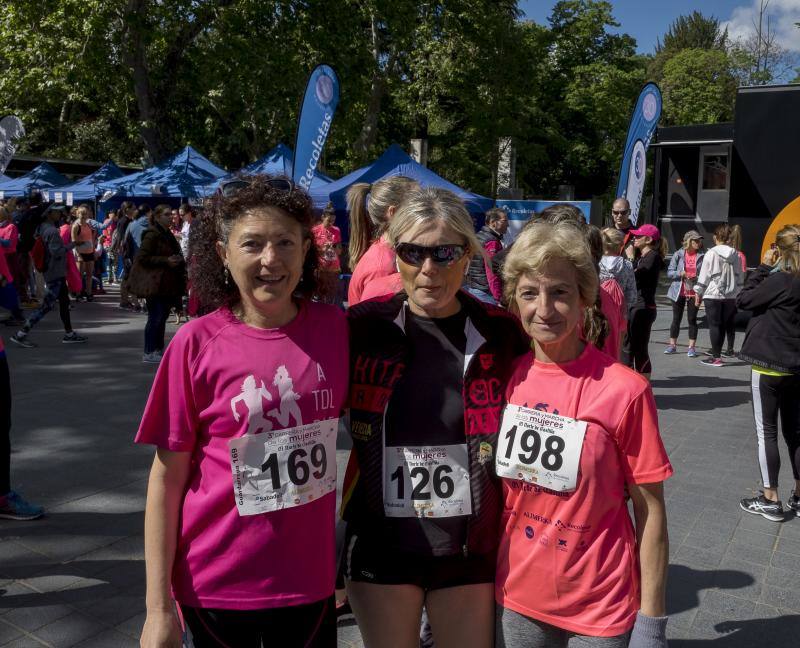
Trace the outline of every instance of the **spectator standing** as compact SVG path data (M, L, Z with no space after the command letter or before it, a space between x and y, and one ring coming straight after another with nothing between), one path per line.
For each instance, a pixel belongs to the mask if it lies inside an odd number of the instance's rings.
M170 311L183 296L186 284L186 271L185 264L178 242L169 230L171 219L171 207L162 203L152 210L150 217L150 227L145 231L131 269L128 285L130 292L146 299L148 315L144 333L144 350L142 361L146 363L160 363L165 344L165 328Z
M620 255L624 240L624 234L615 228L604 228L601 233L603 242L603 254L599 265L600 279L601 283L613 278L620 287L624 296L625 310L626 316L637 300L637 292L635 275L631 262Z
M30 256L37 230L42 221L43 208L40 194L35 194L29 199L18 202L11 218L18 229L19 237L17 247L17 262L14 275L17 290L23 307L38 307L39 303L30 289L30 283L32 275L32 262Z
M314 226L311 230L319 258L321 292L326 296L322 298L328 303L334 303L341 269L340 257L342 250L340 229L335 226L335 211L330 203L323 211L320 223Z
M504 248L502 240L508 229L508 214L501 208L492 208L486 212L486 222L477 235L479 241L482 247L483 254L478 251L472 258L468 267L465 283L465 290L484 302L496 305L502 300L502 282L496 277L491 265L491 259Z
M758 442L758 459L764 491L758 497L741 499L740 505L743 510L777 522L784 521L783 506L778 494L780 459L778 444L778 419L787 446L795 484L788 501L789 510L800 517L800 225L789 225L779 231L776 238L776 249L767 250L760 265L752 274L738 296L737 306L752 313L739 357L752 364L751 383L755 426Z
M741 266L743 281L747 274L747 262L745 254L742 251L742 229L739 224L731 226L731 232L728 244L737 251L737 254L741 262ZM732 358L736 357L735 347L736 317L738 311L734 311L734 316L729 324L726 328L726 346L722 353L722 357Z
M23 327L9 339L19 346L26 348L35 348L35 344L28 340L28 335L34 326L59 302L59 312L65 331L62 342L66 344L87 342L87 338L78 334L72 329L69 308L69 298L66 282L66 257L68 250L56 225L65 215L65 207L50 207L45 214L44 220L37 229L36 235L41 238L44 249L44 267L42 271L46 287L41 306L30 315Z
M71 226L71 235L75 251L78 256L78 266L82 279L82 290L78 297L79 300L93 301L93 295L92 282L95 259L94 231L91 225L87 222L92 215L88 206L82 205L76 209L77 220Z
M16 263L18 238L18 231L11 219L11 214L5 206L0 206L0 305L11 313L11 319L6 320L5 324L9 326L19 326L23 324L23 315L18 294L15 286L13 270Z
M722 224L715 229L713 237L715 245L705 254L695 287L695 302L697 306L704 302L711 341L711 356L701 361L705 365L716 367L724 366L721 356L722 348L727 330L733 325L736 312L736 298L743 284L743 275L740 258L736 250L727 244L730 239L730 225Z
M623 242L619 253L630 259L633 246L633 236L631 232L635 227L630 220L630 202L625 198L618 198L613 202L611 213L613 227L623 234Z
M668 292L668 297L673 303L673 316L670 328L670 337L669 344L663 353L668 354L677 354L677 342L684 309L687 313L689 345L686 357L693 358L697 357L696 343L698 331L697 319L698 307L695 302L696 294L694 288L704 258L703 245L703 237L695 230L690 230L683 236L683 246L673 254L667 272L668 278L672 280Z
M388 243L385 234L392 218L407 193L418 186L414 180L405 176L396 175L380 180L373 184L357 183L348 188L347 200L350 222L349 263L352 273L348 290L348 303L351 307L363 300L362 294L369 282L397 273L396 258L395 252Z

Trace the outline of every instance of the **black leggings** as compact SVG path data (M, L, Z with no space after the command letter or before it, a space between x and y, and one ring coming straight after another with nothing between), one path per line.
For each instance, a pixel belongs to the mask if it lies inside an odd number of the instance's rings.
M11 490L10 483L10 438L11 416L11 394L9 369L5 352L0 352L0 496L7 494Z
M723 344L725 340L726 332L732 331L735 323L736 307L734 299L710 299L705 301L705 306L710 337L711 345L711 350L713 358L720 358ZM729 339L732 341L732 335Z
M193 640L188 644L196 648L260 648L263 644L263 648L335 648L337 644L337 633L334 595L319 602L304 605L258 610L220 610L180 606L182 615Z
M652 326L655 321L657 313L655 308L641 307L636 306L630 310L628 328L623 347L623 360L626 365L643 374L650 374L652 370L648 349Z
M670 329L670 339L677 339L679 335L680 327L684 311L685 307L687 311L688 329L688 336L690 340L696 340L698 333L697 317L698 307L696 306L694 297L684 297L680 296L672 303L673 317Z
M780 458L777 440L779 415L783 433L789 452L794 479L800 481L800 396L800 375L782 376L765 375L753 370L751 378L751 384L755 424L758 441L758 458L764 488L777 488L780 465Z

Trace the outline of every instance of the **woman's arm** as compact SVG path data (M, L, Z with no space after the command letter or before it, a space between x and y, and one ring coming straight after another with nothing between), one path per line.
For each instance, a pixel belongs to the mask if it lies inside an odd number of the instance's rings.
M681 273L683 272L678 270L679 263L684 254L682 249L675 252L671 258L669 266L667 270L667 275L669 279L673 280L678 280L682 278Z
M180 508L189 474L191 458L191 452L176 452L158 448L149 477L145 516L145 530L144 541L146 568L146 603L147 615L141 638L141 647L181 648L181 634L171 597L171 579L177 542Z
M662 617L666 615L665 596L668 561L668 537L666 513L663 492L663 482L648 484L627 484L633 505L637 540L637 547L641 572L641 613L650 617Z

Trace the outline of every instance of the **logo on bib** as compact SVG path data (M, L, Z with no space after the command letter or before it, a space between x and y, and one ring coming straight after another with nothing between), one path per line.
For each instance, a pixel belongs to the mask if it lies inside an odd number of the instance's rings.
M493 450L491 444L487 442L481 442L479 447L478 458L478 463L481 465L488 463L492 460L493 456Z
M533 539L535 534L534 529L530 526L526 526L525 530L525 534L528 539Z

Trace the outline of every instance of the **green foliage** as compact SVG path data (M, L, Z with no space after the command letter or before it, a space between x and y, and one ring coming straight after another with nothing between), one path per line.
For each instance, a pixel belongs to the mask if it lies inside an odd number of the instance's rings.
M692 14L679 16L669 27L662 40L657 41L655 54L648 68L649 77L657 81L661 80L665 63L672 57L681 51L688 49L696 49L725 51L728 44L728 38L727 29L721 29L721 22L713 16L707 17L695 10Z
M730 61L727 54L723 51L692 48L680 51L665 63L661 85L664 99L664 121L668 124L684 124L713 123L732 119L736 87L736 81L731 72Z
M342 174L383 151L388 144L422 136L428 139L430 166L452 181L482 193L493 194L500 138L511 137L517 150L518 180L527 194L553 195L559 184L573 183L580 195L601 194L614 184L630 113L644 79L648 58L637 55L632 37L611 32L619 27L608 1L564 0L555 4L547 26L521 20L516 0L45 0L0 0L0 114L17 113L29 132L22 149L37 154L132 163L156 160L190 143L223 167L236 168L262 155L280 140L293 147L297 112L307 75L320 61L330 63L339 73L343 93L322 163L329 173Z

